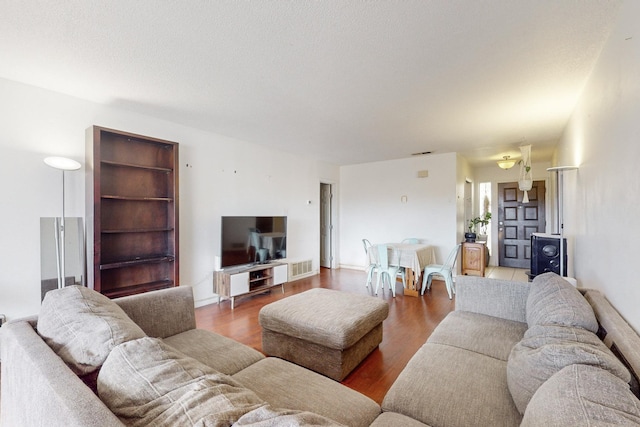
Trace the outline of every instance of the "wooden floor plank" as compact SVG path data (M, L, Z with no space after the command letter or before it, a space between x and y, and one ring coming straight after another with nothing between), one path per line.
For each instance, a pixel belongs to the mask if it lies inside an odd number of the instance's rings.
M422 297L403 296L401 281L397 283L397 295L394 299L389 290L380 291L378 297L389 302L390 310L389 317L383 322L383 342L354 371L345 378L343 384L366 395L378 403L382 402L383 397L409 360L424 343L433 330L446 315L454 309L454 301L449 299L443 282L435 280L432 289ZM229 301L205 306L196 309L196 320L198 328L206 329L228 337L262 351L260 326L258 322L258 312L264 305L294 294L318 287L365 295L373 295L373 290L364 286L366 277L364 271L345 269L322 269L319 275L299 280L286 284L284 295L279 288L274 288L270 292L236 300L235 309L231 310Z

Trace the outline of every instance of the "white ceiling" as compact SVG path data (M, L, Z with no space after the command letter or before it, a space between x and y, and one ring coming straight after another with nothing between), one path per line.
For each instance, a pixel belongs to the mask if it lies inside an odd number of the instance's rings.
M533 161L548 160L615 20L621 0L334 0L294 1L231 0L221 1L171 0L1 0L0 5L0 77L170 120L181 124L339 164L348 164L402 158L417 152L461 152L474 164L519 154L518 146L531 143Z

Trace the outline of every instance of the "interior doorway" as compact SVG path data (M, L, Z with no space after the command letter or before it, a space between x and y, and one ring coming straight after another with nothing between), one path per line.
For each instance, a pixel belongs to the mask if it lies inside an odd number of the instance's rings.
M333 193L331 184L324 183L320 183L320 267L331 268L333 259L332 250L332 234L333 229L332 218L332 201Z
M528 193L530 203L522 203L524 192L518 189L518 182L504 183L498 184L498 240L499 266L521 268L530 268L531 262L531 233L545 232L546 225L545 210L545 181L534 181L532 188Z
M473 184L471 180L467 178L464 185L464 230L466 233L469 222L473 217L473 208L472 204L473 200Z

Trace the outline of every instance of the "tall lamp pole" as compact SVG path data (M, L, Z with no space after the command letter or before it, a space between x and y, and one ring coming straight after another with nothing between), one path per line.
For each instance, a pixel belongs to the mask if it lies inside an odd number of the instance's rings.
M56 250L57 260L58 282L58 288L63 288L65 285L65 171L74 171L81 168L81 164L74 160L62 157L48 157L43 160L49 166L62 171L62 215L60 223L56 221Z
M563 208L563 175L565 171L578 169L578 166L561 166L549 168L546 171L555 172L557 177L556 182L556 195L558 211L558 224L560 236L560 276L564 278L564 231Z

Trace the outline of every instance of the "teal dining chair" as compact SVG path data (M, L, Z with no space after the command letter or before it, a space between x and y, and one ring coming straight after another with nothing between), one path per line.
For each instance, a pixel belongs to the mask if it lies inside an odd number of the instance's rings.
M371 283L372 285L372 278L373 274L376 269L376 264L372 262L370 262L366 268L367 276L366 283L366 287L368 287ZM362 239L363 246L365 251L365 254L367 258L367 262L368 262L369 256L369 251L372 246L371 242L367 239Z
M430 289L433 275L441 275L445 280L446 288L450 299L452 299L453 294L455 294L455 286L453 282L453 275L452 273L460 250L461 244L457 244L452 250L448 256L444 264L441 265L437 264L433 264L427 265L424 269L422 284L421 295L424 295L425 289Z
M394 298L396 295L395 288L397 276L401 275L403 282L403 286L406 287L406 280L403 269L402 271L399 266L389 265L389 246L385 245L377 245L378 253L378 259L375 268L378 273L375 294L377 295L381 279L383 288L384 290L385 277Z

